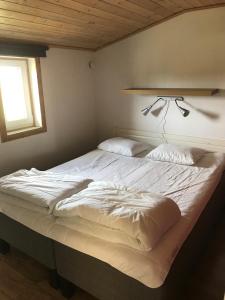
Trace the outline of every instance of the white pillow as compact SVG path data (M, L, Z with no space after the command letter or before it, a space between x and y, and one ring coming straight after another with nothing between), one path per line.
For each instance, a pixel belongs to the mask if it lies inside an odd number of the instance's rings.
M152 160L170 162L178 164L189 165L193 165L207 152L203 150L198 148L196 148L183 146L179 146L171 144L162 144L147 154L146 157L152 159Z
M139 142L125 138L120 137L116 137L114 138L108 139L104 141L98 145L98 149L123 155L132 157L138 154L139 153L144 151L149 148L149 145Z

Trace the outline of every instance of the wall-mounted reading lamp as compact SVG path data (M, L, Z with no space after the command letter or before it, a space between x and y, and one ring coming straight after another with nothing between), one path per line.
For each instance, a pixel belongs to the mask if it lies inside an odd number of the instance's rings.
M178 108L182 114L184 116L182 117L187 117L189 115L190 111L182 107L178 104L178 101L184 101L184 98L182 97L177 98L175 99L175 103Z
M177 107L184 117L187 117L189 115L190 111L184 108L178 104L178 101L184 101L184 99L185 98L181 97L168 96L172 99L170 100L174 100ZM148 114L156 103L161 100L165 101L166 100L162 97L158 97L156 101L151 105L150 105L143 109L141 111L144 116L147 116Z
M158 98L152 105L150 105L140 111L143 113L144 117L145 116L150 112L152 108L158 101L163 100L165 100L163 98L159 97Z

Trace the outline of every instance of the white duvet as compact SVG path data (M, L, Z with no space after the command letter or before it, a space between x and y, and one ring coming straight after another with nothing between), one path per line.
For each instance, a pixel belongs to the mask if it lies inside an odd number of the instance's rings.
M93 235L111 241L111 231L115 241L118 233L118 242L140 250L148 251L152 249L168 229L178 222L181 216L180 210L175 202L168 198L149 192L140 192L134 189L110 182L98 181L89 184L89 187L72 196L57 203L54 209L53 214L58 217L56 222L76 230L76 218L84 219L94 226L97 224L99 230ZM87 229L85 233L90 234L88 227L84 227L83 233ZM120 233L122 233L124 240L121 239Z
M11 196L17 197L19 199L13 202L13 198L9 198L9 203L12 204L36 211L44 213L51 213L53 209L57 202L70 196L80 191L84 188L87 187L91 180L87 179L77 176L61 174L57 174L53 172L44 171L40 171L34 168L30 170L20 170L4 177L0 178L0 192L4 193Z

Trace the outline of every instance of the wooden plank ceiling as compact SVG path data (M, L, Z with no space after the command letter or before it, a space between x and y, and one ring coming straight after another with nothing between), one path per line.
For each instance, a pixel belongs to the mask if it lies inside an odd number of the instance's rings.
M195 9L205 8L225 5L225 0L103 0L4 0L0 0L0 40L17 40L58 46L80 48L95 50L127 36L131 34L159 23L181 13Z

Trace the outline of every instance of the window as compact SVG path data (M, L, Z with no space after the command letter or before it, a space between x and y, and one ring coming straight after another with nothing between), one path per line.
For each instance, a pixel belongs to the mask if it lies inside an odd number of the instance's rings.
M0 57L0 119L1 141L4 142L14 139L46 131L46 126L42 88L41 79L40 60L37 58L26 58L4 57Z

